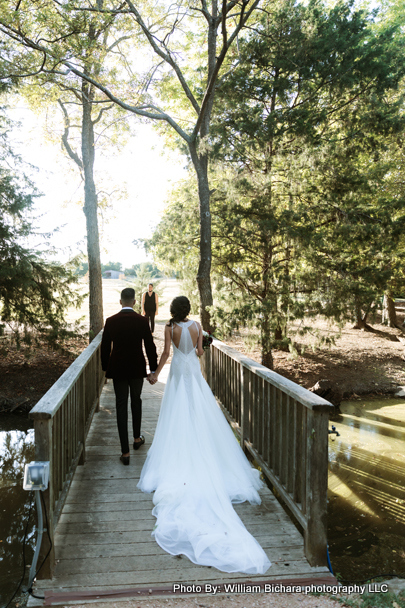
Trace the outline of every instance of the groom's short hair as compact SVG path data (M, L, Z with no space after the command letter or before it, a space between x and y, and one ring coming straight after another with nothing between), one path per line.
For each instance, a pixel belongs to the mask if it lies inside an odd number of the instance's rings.
M121 300L125 302L130 302L134 300L135 300L135 290L132 288L124 288L121 292Z

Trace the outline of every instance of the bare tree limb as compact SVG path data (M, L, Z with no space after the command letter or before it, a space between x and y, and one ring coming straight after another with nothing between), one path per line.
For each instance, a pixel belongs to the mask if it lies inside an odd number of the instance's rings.
M96 119L92 121L94 126L100 120L104 112L105 112L111 109L114 105L115 104L111 104L108 106L106 106L101 109Z
M244 0L239 23L228 40L226 46L223 46L220 54L217 59L215 67L207 87L201 107L201 109L193 134L193 138L196 138L198 134L213 91L217 81L218 74L229 48L247 21L260 2L260 0L256 0L245 14L244 9L248 2ZM226 20L226 14L221 17ZM231 2L229 5L235 3Z
M100 7L90 7L92 8L83 7L77 10L83 11L116 15L121 14L129 14L132 12L129 10L123 10L121 7L125 6L125 3L121 3L120 7L117 9L103 9ZM64 4L65 3L60 2L57 0L53 0L54 4L56 4L65 9Z
M21 74L7 74L7 76L1 77L0 76L0 80L1 80L9 78L25 78L35 76L39 74L44 71L44 67L47 59L47 56L45 52L43 52L43 59L41 67L36 71L31 73Z
M139 12L134 5L131 0L126 0L127 4L130 8L139 26L140 26L152 47L154 51L172 67L175 72L180 83L187 97L198 115L200 111L200 108L186 81L180 68L169 52L165 53L156 42L149 29L143 20Z
M107 48L107 52L109 52L116 46L122 42L126 40L132 39L131 38L131 36L127 35L129 36L122 36L111 45Z
M195 7L190 7L190 10L196 11L202 13L205 18L209 24L211 18L209 12L206 10Z
M222 5L222 30L223 48L226 47L227 49L227 36L226 21L227 9L226 4L226 0L223 0Z
M68 140L69 134L70 122L68 114L66 109L64 105L60 99L58 99L58 103L62 110L64 117L64 121L65 127L64 132L62 136L62 141L66 151L70 157L82 171L83 168L83 163L77 153L73 151L70 145Z
M61 60L60 63L68 69L61 74L67 76L71 72L83 80L92 85L100 91L104 93L106 97L124 109L135 114L154 120L161 120L167 122L188 144L192 139L172 117L155 106L147 105L139 107L128 104L117 97L106 87L94 79L84 71L75 67L73 64L66 60ZM10 37L21 43L22 42L29 48L36 50L52 57L54 55L48 49L32 40L11 26L0 21L0 30ZM151 108L156 112L150 112L142 108ZM6 77L0 78L0 80Z

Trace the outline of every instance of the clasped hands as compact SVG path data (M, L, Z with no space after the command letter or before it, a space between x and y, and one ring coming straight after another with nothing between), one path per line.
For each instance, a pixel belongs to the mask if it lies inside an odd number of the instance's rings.
M147 375L147 379L150 384L153 385L157 382L158 379L157 378L156 373L150 373Z

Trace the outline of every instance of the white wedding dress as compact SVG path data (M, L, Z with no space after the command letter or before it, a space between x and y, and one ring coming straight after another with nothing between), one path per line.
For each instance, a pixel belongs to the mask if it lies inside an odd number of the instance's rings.
M177 323L182 329L180 342L178 348L173 344L174 353L153 442L148 452L138 486L144 492L155 492L153 499L154 507L152 513L157 519L153 534L157 542L164 550L173 555L183 554L196 564L212 566L224 572L265 573L271 564L260 545L246 529L230 503L248 502L260 505L258 490L262 485L259 471L251 467L203 376L189 330L194 321Z

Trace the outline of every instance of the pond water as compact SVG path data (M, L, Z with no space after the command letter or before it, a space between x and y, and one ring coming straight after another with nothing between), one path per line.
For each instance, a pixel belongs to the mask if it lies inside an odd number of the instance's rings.
M333 423L340 436L329 435L328 529L329 551L334 574L340 573L345 580L358 581L381 574L395 574L405 576L405 403L402 399L360 399L341 403L341 413Z
M341 413L333 423L341 436L329 435L328 537L330 558L334 572L349 581L359 581L382 574L405 575L405 399L361 400L341 403ZM35 544L35 529L36 515L34 506L27 526L32 495L22 489L24 466L34 458L34 434L30 421L20 416L2 414L0 421L0 605L5 606L13 594L21 579L23 568L22 544L26 527L27 533L25 563L30 566ZM26 595L20 590L13 602L12 607L25 604Z
M34 459L34 433L31 422L23 416L8 414L1 414L0 423L0 591L0 605L4 606L9 602L21 579L23 571L23 541L25 530L27 530L27 536L25 554L25 563L30 566L35 545L35 528L36 514L34 506L28 522L31 501L33 501L32 492L23 491L24 465ZM20 589L10 606L17 606L26 603L26 596ZM27 575L23 584L27 583L29 568L26 568Z

